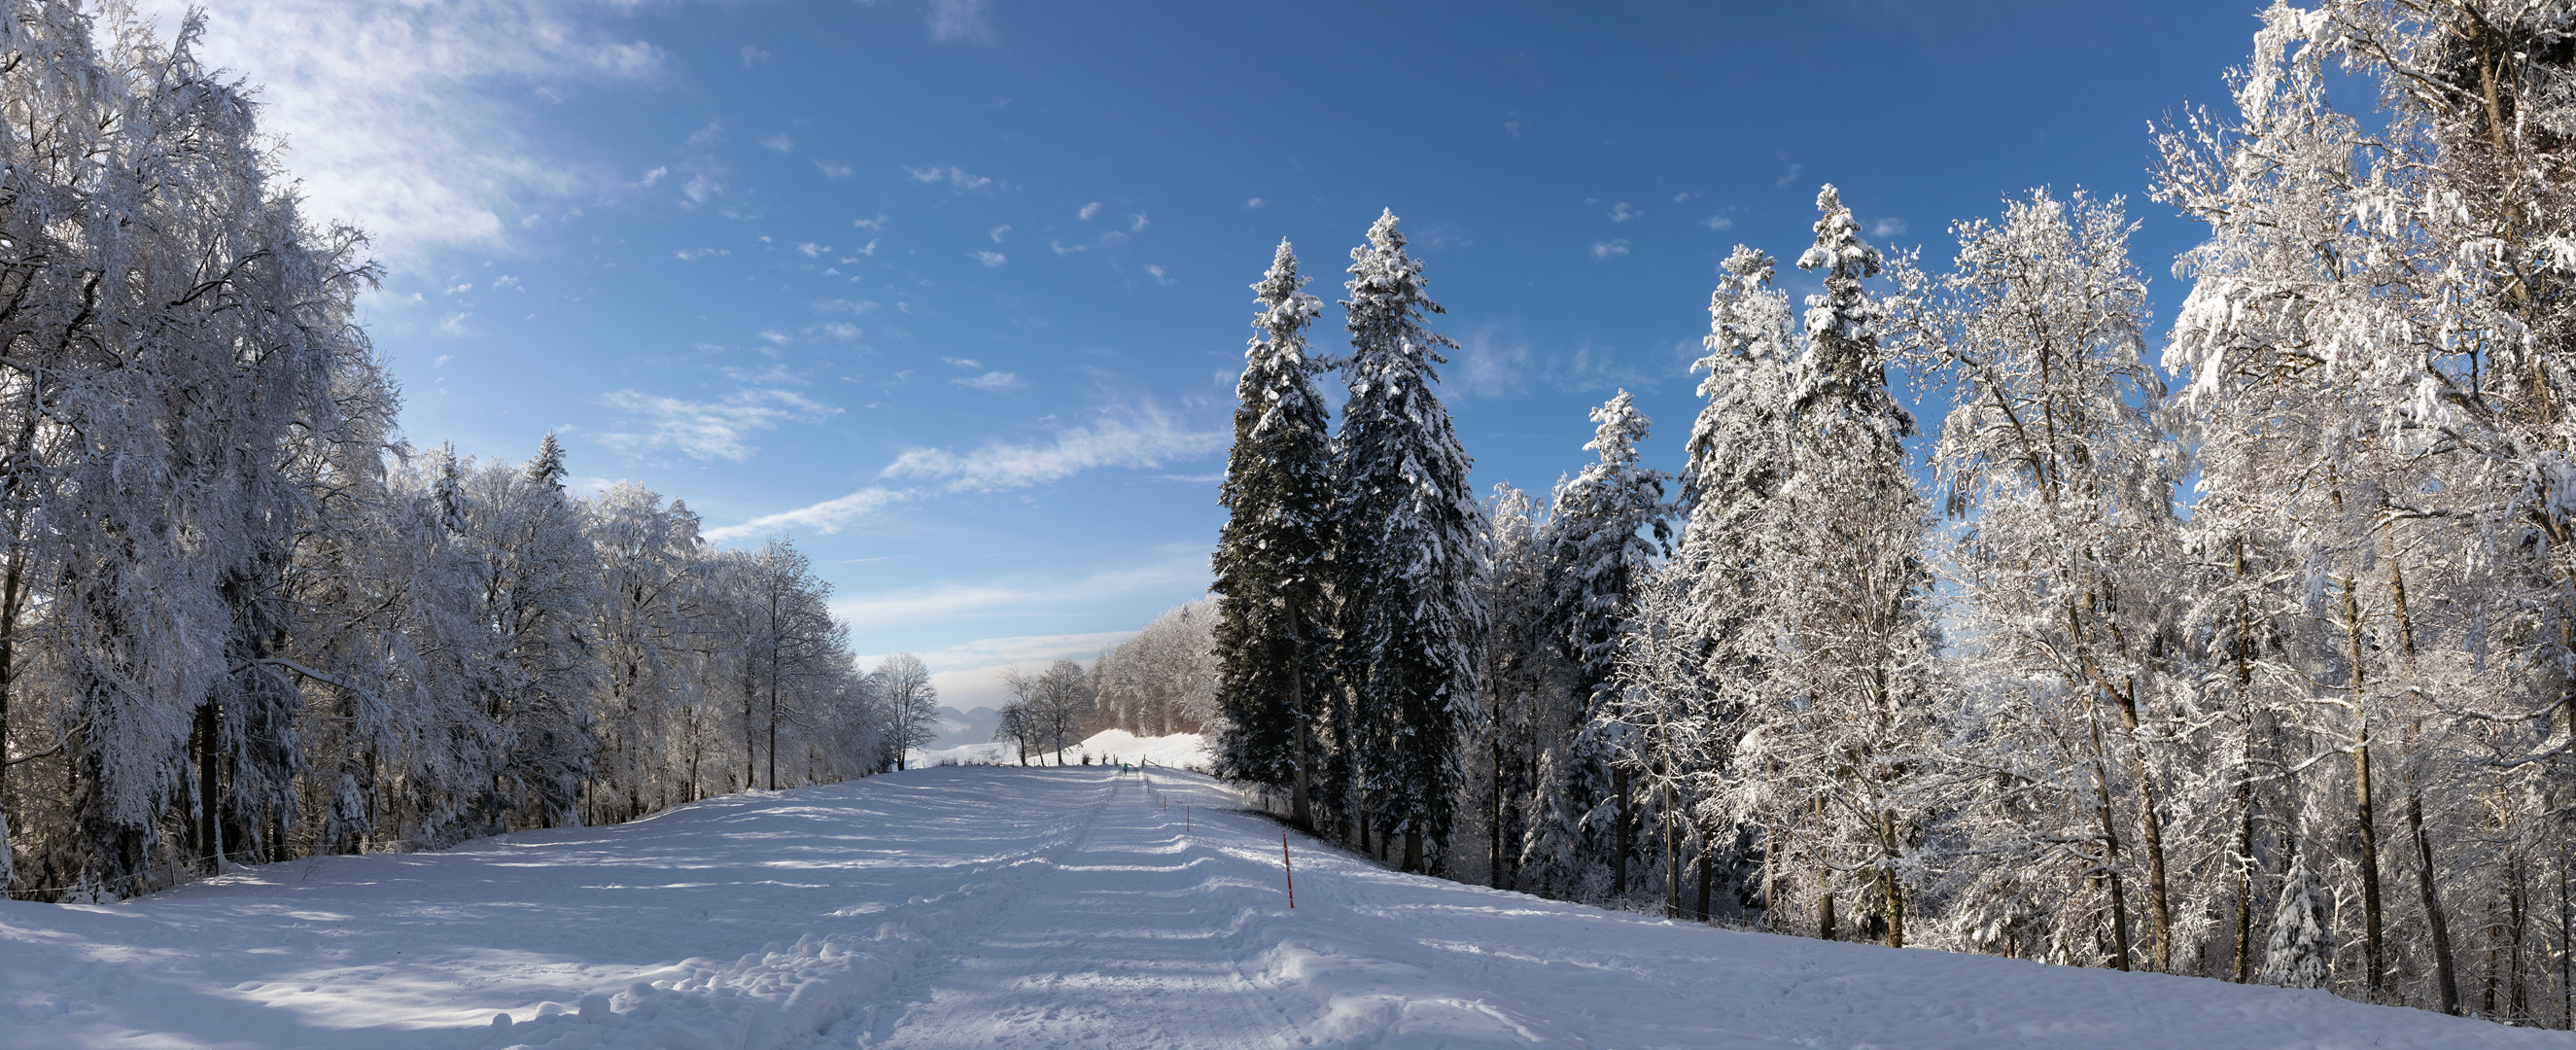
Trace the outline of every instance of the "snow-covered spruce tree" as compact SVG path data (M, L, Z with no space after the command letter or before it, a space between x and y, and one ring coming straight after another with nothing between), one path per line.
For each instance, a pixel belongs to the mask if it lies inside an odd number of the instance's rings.
M2141 902L2150 921L2144 961L2157 970L2173 969L2175 921L2166 845L2169 761L2149 741L2168 736L2165 697L2186 674L2175 664L2175 573L2182 560L2174 496L2182 454L2154 417L2166 398L2162 381L2142 358L2146 287L2125 253L2128 222L2119 204L2076 195L2071 204L2038 190L2008 205L2001 220L1955 223L1960 248L1953 270L1925 287L1910 323L1926 359L1950 384L1953 405L1932 455L1950 514L1965 519L1947 563L1959 589L1962 669L1972 676L1974 702L1960 756L1973 774L1966 847L1983 858L1965 869L1953 920L1969 939L2021 956L2072 943L2107 909L2113 933L2109 964L2127 970L2132 960L2131 906Z
M1220 663L1216 698L1225 718L1215 746L1218 774L1288 791L1293 823L1313 828L1308 782L1314 729L1308 701L1322 692L1314 678L1329 617L1323 601L1322 573L1331 522L1332 464L1328 413L1314 376L1326 365L1309 356L1305 331L1323 305L1307 292L1290 244L1283 239L1255 292L1261 305L1237 394L1235 433L1221 498L1229 513L1213 559L1218 604L1214 640Z
M1668 553L1671 508L1665 503L1666 473L1641 466L1636 449L1651 425L1624 389L1589 415L1596 426L1595 439L1583 447L1599 457L1575 476L1560 482L1553 495L1545 555L1550 589L1547 626L1570 674L1564 724L1548 727L1540 811L1578 817L1578 827L1551 820L1532 828L1543 836L1571 832L1579 837L1570 852L1607 859L1611 872L1610 896L1626 895L1638 821L1629 781L1633 767L1601 749L1612 739L1590 730L1621 687L1614 679L1620 642L1636 596L1657 559ZM1528 848L1545 857L1568 848L1542 839ZM1561 886L1555 892L1574 893L1579 887Z
M1907 471L1903 441L1913 423L1887 386L1891 350L1882 345L1883 308L1862 286L1883 264L1832 186L1818 198L1817 243L1800 258L1802 268L1824 271L1824 293L1808 297L1804 345L1791 404L1790 470L1779 497L1776 537L1767 544L1782 664L1777 687L1747 711L1748 734L1738 755L1758 780L1753 818L1765 828L1770 875L1812 901L1820 936L1838 936L1842 888L1858 883L1858 919L1897 947L1905 942L1908 886L1919 877L1915 851L1926 807L1927 747L1941 736L1947 696L1931 609L1932 585L1923 555L1928 515Z
M2281 891L2274 913L2261 982L2287 988L2313 989L2326 987L2333 953L2332 937L2328 929L2324 905L2314 876L2308 866L2304 851L2296 855Z
M1702 341L1707 352L1692 368L1706 374L1697 391L1706 402L1693 424L1678 505L1684 521L1676 565L1688 576L1697 622L1705 632L1704 677L1712 708L1732 713L1773 702L1782 664L1775 596L1769 575L1779 569L1769 557L1784 524L1778 499L1790 466L1790 401L1797 384L1795 319L1786 294L1771 286L1777 262L1765 252L1738 245L1726 260L1709 304L1710 332ZM1709 785L1693 815L1705 842L1732 841L1742 832L1762 840L1762 771L1734 767L1732 739L1743 731L1745 721L1729 713L1713 727L1712 753L1721 766L1705 772L1734 779Z
M1572 723L1562 650L1550 632L1551 593L1546 563L1547 527L1544 513L1523 490L1498 484L1486 507L1491 539L1479 583L1488 625L1482 649L1480 687L1470 785L1481 805L1488 838L1487 875L1492 888L1562 893L1562 887L1581 884L1572 850L1579 837L1580 813L1558 812L1553 817L1559 829L1541 838L1548 848L1561 852L1540 854L1540 875L1529 875L1527 845L1541 813L1538 789L1543 739L1552 740L1561 727Z
M1482 510L1468 486L1470 461L1458 442L1450 417L1431 389L1449 340L1425 328L1426 314L1442 312L1425 294L1421 263L1410 257L1390 209L1369 230L1367 245L1353 249L1345 306L1354 348L1342 367L1349 394L1336 444L1335 557L1340 606L1338 660L1351 711L1344 746L1350 750L1356 816L1378 837L1402 836L1406 869L1425 871L1446 847L1457 796L1459 720L1474 702L1477 646L1485 623L1474 588L1486 538Z

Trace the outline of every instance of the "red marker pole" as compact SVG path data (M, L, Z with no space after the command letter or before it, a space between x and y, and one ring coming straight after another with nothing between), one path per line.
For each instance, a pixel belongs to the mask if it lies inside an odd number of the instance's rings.
M1289 852L1288 833L1283 830L1282 837L1283 859L1283 871L1286 876L1286 881L1289 907L1292 911L1294 907L1293 876L1293 866L1290 861Z

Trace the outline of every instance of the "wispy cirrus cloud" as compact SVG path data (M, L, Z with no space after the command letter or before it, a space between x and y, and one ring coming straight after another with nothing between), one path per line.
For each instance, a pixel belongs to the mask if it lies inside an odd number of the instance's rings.
M1167 591L1184 601L1203 595L1212 578L1208 548L1194 543L1160 546L1148 560L1094 571L1077 577L1018 577L979 582L947 582L846 596L830 603L833 614L856 631L877 627L906 627L998 610L1014 610L1029 615L1049 615L1030 610L1061 610L1068 606L1144 593Z
M821 420L841 411L784 388L744 388L715 401L693 401L621 389L601 396L600 403L624 416L615 428L600 433L599 440L629 456L667 448L700 460L743 460L756 450L749 437L787 422Z
M516 229L591 192L625 183L620 176L549 148L548 140L532 134L526 98L576 84L641 83L659 74L664 56L647 42L618 38L623 29L606 24L622 5L563 0L480 0L439 4L352 4L336 0L140 0L140 14L158 21L164 40L190 6L206 10L206 30L198 55L259 87L261 130L282 135L310 217L350 221L372 234L374 249L399 266L434 248L498 246Z
M996 38L989 17L989 0L929 0L925 14L930 36L935 41L991 44Z
M1222 429L1194 430L1159 408L1149 407L1106 416L1094 423L1062 429L1050 440L1019 444L996 441L966 452L940 448L912 448L903 452L879 474L884 478L913 478L941 482L959 490L993 490L1030 487L1096 468L1159 468L1170 462L1192 460L1224 449L1232 436Z
M915 494L908 490L868 487L834 499L787 511L757 517L748 521L705 531L702 536L711 543L726 543L784 532L807 530L821 534L832 534L885 508L914 498Z
M991 190L998 185L996 179L967 172L956 166L931 165L919 168L904 166L903 170L913 182L924 185L946 185L955 192L982 192Z

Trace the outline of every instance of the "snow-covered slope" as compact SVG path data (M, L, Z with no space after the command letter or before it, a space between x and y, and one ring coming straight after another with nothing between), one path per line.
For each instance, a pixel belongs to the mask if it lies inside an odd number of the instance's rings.
M1066 764L1079 764L1086 755L1094 763L1116 765L1119 761L1206 772L1212 759L1203 736L1196 734L1179 734L1156 737L1139 737L1122 730L1108 730L1065 749L1062 758ZM1015 745L1000 742L964 745L939 749L915 749L908 754L908 766L1019 764ZM1051 752L1043 756L1046 763L1054 763L1056 756ZM1040 762L1039 756L1032 756L1030 762Z
M516 834L436 854L326 859L273 866L106 908L0 903L0 1047L650 1047L985 1046L2150 1047L2167 1048L2576 1047L2575 1037L2353 1003L2314 993L1727 932L1400 875L1292 836L1298 906L1286 907L1278 829L1205 778L1157 769L1144 777L1082 767L935 767L838 786L716 799L618 828Z

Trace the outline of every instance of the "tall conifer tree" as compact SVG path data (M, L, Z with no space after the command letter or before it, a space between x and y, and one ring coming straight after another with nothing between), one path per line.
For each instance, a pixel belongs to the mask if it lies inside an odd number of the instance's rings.
M1238 391L1234 441L1221 499L1230 512L1214 558L1219 601L1216 639L1221 658L1218 699L1225 718L1217 743L1217 764L1224 775L1291 790L1292 819L1303 828L1313 826L1307 781L1313 740L1309 699L1317 693L1311 674L1325 620L1320 574L1330 527L1332 464L1326 409L1313 377L1322 366L1309 356L1305 329L1321 311L1321 300L1301 290L1306 283L1289 243L1283 239L1263 280L1253 286L1261 305Z
M1441 348L1457 344L1425 329L1426 314L1444 311L1425 294L1421 263L1408 255L1391 209L1370 227L1368 245L1353 250L1346 306L1354 351L1343 367L1350 393L1337 446L1337 573L1340 586L1341 666L1351 710L1348 740L1360 818L1380 836L1402 835L1407 869L1426 868L1426 838L1436 854L1450 832L1460 772L1456 746L1460 721L1476 695L1474 647L1485 623L1474 585L1486 534L1483 511L1467 485L1471 462L1458 443L1450 417L1432 391Z

